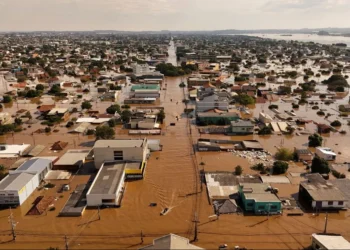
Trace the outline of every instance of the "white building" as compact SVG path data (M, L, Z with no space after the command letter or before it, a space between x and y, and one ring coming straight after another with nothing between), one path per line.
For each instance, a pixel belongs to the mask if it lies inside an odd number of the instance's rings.
M334 235L316 234L312 234L312 249L317 250L341 250L350 249L350 243L340 235Z
M14 171L10 171L8 176L5 177L0 183L0 204L7 205L21 205L34 191L40 184L40 183L45 177L48 171L52 169L52 161L48 159L40 158L35 158L37 159L32 159L22 164L18 169Z
M173 234L169 234L153 240L153 244L151 245L140 248L139 250L154 249L172 250L173 249L189 249L187 250L194 249L204 249L197 246L190 244L190 243L189 239Z
M132 70L135 75L139 75L146 74L151 72L148 64L139 64L135 63L131 65Z
M131 161L142 162L146 161L148 153L149 155L148 143L147 139L133 140L134 139L126 140L99 140L95 142L94 149L94 158L95 166L98 170L104 162L121 161Z
M103 205L112 206L116 206L120 205L120 200L122 196L125 177L125 173L126 163L103 163L99 171L86 195L87 201L87 206L99 206Z
M0 158L9 158L14 157L21 156L26 149L30 147L30 144L23 144L15 145L17 144L9 145L5 144L7 145L0 145Z
M324 147L316 147L316 151L315 154L321 158L328 161L334 161L336 158L336 153L333 152L332 149Z
M265 113L261 112L260 114L259 112L259 121L265 124L270 123L273 121L273 120L270 115L269 115Z

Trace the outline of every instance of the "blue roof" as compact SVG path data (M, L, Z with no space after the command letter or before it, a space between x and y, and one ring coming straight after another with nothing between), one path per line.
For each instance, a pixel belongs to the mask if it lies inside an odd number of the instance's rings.
M16 171L34 171L39 172L45 169L46 167L52 163L52 161L48 159L38 158L36 159L32 159L27 161L20 166Z

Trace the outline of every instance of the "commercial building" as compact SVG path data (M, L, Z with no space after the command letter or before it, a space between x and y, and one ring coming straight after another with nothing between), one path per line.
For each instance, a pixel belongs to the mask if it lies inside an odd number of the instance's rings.
M139 163L145 162L149 153L148 144L147 139L143 139L139 140L129 139L131 140L125 139L127 140L100 140L96 141L93 149L94 151L94 160L95 166L98 170L104 162L121 161L128 161L141 162Z
M160 96L160 85L156 84L150 84L144 85L146 84L143 84L139 85L133 85L131 89L130 97L133 98L159 98Z
M215 109L223 111L228 111L229 107L229 97L227 93L221 94L216 93L208 96L202 96L196 103L196 112L205 112L209 110L213 110Z
M25 162L19 167L13 171L9 171L9 175L4 178L0 183L0 204L5 205L21 205L34 191L40 184L47 174L52 168L52 160L43 158L34 158Z
M200 125L228 125L233 121L237 121L241 118L239 113L231 112L198 112L197 115L197 124Z
M194 86L203 86L210 83L210 82L209 78L202 78L194 77L190 77L187 80L187 84L189 89L190 88Z
M277 214L281 213L282 206L281 202L273 192L273 190L268 184L260 183L246 183L239 186L239 193L242 200L243 206L246 212L252 212L256 214Z
M301 182L299 186L299 201L301 201L307 206L311 208L316 210L333 209L342 209L346 207L348 201L343 192L338 188L334 185L323 178L318 172L314 174L310 174L306 175L307 181Z
M173 234L169 234L153 240L153 244L145 247L140 248L140 250L151 250L162 249L166 250L185 249L189 249L187 250L196 249L204 249L191 244L190 245L189 239Z
M340 235L336 235L318 234L312 234L312 249L317 250L346 250L350 249L350 242L349 242Z
M325 160L330 161L334 161L336 158L336 153L333 152L332 149L324 147L316 147L316 149L315 154L319 157Z
M249 120L240 120L236 121L232 121L231 124L230 128L231 130L231 134L238 135L246 135L253 134L254 130L254 124Z
M86 197L87 201L87 206L95 206L95 207L104 205L111 206L116 206L120 205L120 198L122 197L125 174L126 163L106 162L101 167L90 188L87 193Z
M135 63L131 65L132 70L133 68L133 73L136 75L140 75L145 74L150 72L150 69L148 64L139 64Z

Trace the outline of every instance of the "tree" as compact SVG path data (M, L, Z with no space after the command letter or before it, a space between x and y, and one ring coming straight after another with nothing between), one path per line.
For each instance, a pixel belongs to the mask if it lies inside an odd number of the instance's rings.
M51 132L51 128L49 127L45 127L45 133L47 133Z
M163 109L161 109L159 113L157 115L157 120L162 124L165 118L165 113Z
M96 128L95 135L97 140L102 139L106 140L109 139L113 139L115 134L115 133L114 129L108 126L100 126Z
M27 90L26 97L29 98L34 98L38 96L39 95L38 91L34 90L29 90L28 92Z
M3 103L8 103L12 102L12 97L7 95L3 97Z
M235 175L241 175L243 171L242 167L239 165L238 164L235 168L235 173L234 171Z
M254 104L255 103L255 99L252 97L246 94L239 94L239 95L234 97L235 100L240 104L245 106L250 104Z
M312 161L311 170L312 173L328 174L330 171L329 165L327 161L317 156L315 156Z
M61 89L59 85L56 84L52 86L49 92L51 94L57 94L61 92Z
M82 110L83 109L87 109L88 110L92 108L92 104L88 101L84 101L81 105Z
M272 168L272 171L274 175L284 174L288 170L289 166L287 162L283 161L275 161Z
M109 127L115 127L116 125L116 120L114 119L110 119L108 122Z
M126 123L130 121L130 118L132 114L130 110L126 109L122 111L121 116L122 121Z
M258 135L268 135L272 134L272 130L269 126L265 126L258 131Z
M294 155L293 154L292 150L290 150L286 148L279 148L275 155L275 157L277 160L284 161L288 161L292 160Z
M121 110L119 105L118 104L114 104L112 105L106 109L106 112L109 114L113 114L113 116L116 112L120 114L121 114Z
M44 85L42 84L37 84L36 86L36 90L39 91L43 91L44 89Z
M311 147L317 147L322 145L323 138L319 134L315 133L315 134L309 136L308 139L309 139L308 146Z

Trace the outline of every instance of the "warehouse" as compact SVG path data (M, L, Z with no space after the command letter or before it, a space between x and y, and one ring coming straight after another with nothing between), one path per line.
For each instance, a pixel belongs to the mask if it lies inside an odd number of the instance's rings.
M117 163L109 162L103 164L100 168L98 173L89 190L86 197L87 199L87 206L93 206L95 207L104 205L109 206L119 206L123 191L123 187L124 183L126 163Z
M33 173L19 172L13 172L4 178L0 183L0 205L21 205L34 191L39 185L37 174Z
M148 143L147 139L141 139L137 140L131 139L124 140L99 140L95 142L94 149L94 158L95 166L98 170L104 162L121 161L130 161L137 162L141 163L146 161L148 154L149 154Z
M38 181L39 183L44 179L47 174L52 168L52 160L47 159L43 158L34 158L36 159L31 159L22 164L21 166L14 171L10 171L10 173L24 173L22 172L37 174Z
M85 159L90 152L90 150L68 150L65 154L61 156L59 160L54 164L53 169L55 170L59 170L76 171L85 163Z

